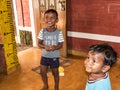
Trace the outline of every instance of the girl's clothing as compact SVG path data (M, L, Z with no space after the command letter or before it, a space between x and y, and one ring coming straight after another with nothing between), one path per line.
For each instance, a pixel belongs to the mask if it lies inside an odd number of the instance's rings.
M106 73L105 78L93 81L89 81L88 79L86 86L86 90L111 90L111 87L109 75L110 74Z

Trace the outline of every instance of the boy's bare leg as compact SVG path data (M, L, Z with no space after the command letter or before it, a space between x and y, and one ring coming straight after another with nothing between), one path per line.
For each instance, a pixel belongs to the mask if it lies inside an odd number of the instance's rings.
M59 73L58 68L54 68L53 70L52 68L52 73L54 77L54 84L55 82L54 90L59 90Z
M40 90L48 90L48 84L47 71L48 67L43 65L40 65L40 71L43 82L44 85L42 89Z

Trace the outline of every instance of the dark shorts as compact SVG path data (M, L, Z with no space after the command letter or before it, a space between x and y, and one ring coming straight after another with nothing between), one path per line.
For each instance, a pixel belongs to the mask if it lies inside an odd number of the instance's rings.
M41 62L40 63L41 65L50 66L50 68L58 68L59 66L59 58L51 58L41 57Z

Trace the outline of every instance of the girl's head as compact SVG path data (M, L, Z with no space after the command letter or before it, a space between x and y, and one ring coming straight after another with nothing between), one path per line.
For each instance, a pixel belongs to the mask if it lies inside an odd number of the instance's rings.
M54 27L55 25L58 21L58 14L56 10L52 9L48 9L44 14L45 22L48 28L49 27Z
M98 44L90 46L89 50L88 57L85 61L86 71L96 73L105 72L109 70L112 65L116 62L117 58L117 54L111 46L107 44Z

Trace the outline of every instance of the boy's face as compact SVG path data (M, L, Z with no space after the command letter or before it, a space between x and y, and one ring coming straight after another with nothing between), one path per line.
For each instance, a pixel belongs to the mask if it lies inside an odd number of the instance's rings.
M103 65L104 57L102 53L94 53L91 51L89 51L88 56L89 57L85 60L84 64L85 64L86 71L89 73L101 73L103 71L104 63Z
M45 17L45 22L48 28L49 27L55 26L55 25L58 21L58 16L57 18L56 14L52 13L46 13L44 17Z

